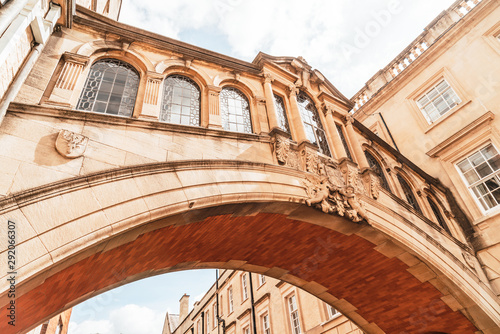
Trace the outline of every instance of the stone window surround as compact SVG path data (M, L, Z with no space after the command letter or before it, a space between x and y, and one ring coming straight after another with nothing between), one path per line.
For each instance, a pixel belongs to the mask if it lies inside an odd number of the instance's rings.
M461 179L465 187L467 188L470 195L475 201L477 205L481 210L484 215L495 213L500 213L500 204L489 209L485 209L481 203L480 203L478 198L474 195L468 183L460 169L457 164L460 162L490 145L491 145L496 149L497 153L500 153L499 146L491 141L487 141L475 147L477 148L473 150L468 150L468 152L463 159L459 160L454 163L455 168ZM491 175L498 174L498 172L490 174Z
M483 37L490 46L500 55L500 22L498 22L492 27L487 31L484 33Z
M471 102L471 98L464 90L449 70L445 67L443 67L423 83L406 98L408 104L418 123L422 130L426 133L436 128L451 116L460 110L465 106ZM455 106L431 123L427 119L424 115L417 102L422 96L433 88L443 80L444 79L453 90L457 96L461 101L459 104Z
M161 73L147 71L144 64L136 56L113 49L105 52L101 52L88 56L73 54L69 57L67 52L61 56L61 60L58 65L61 69L54 71L52 82L56 82L61 74L61 70L67 61L73 61L77 56L79 64L83 66L73 87L65 101L70 101L65 103L61 101L51 101L50 97L54 87L48 86L40 103L52 105L57 105L68 108L75 108L92 64L103 58L114 58L127 62L135 68L139 73L140 78L139 87L132 117L135 118L159 122L159 115L161 104L161 96L157 97L157 111L147 110L151 106L147 103L151 98L146 91L150 80L160 81L162 86L165 78L174 74L186 76L194 81L199 87L201 91L201 108L200 127L222 130L220 119L214 127L211 121L212 117L210 110L215 108L219 114L215 116L220 117L218 95L223 87L233 87L241 91L249 101L250 115L254 134L260 134L261 130L259 118L257 114L257 100L259 99L249 87L238 79L224 79L216 86L212 86L206 83L201 74L193 70L192 67L180 68L176 65L168 67ZM316 95L311 93L308 88L302 88L303 92L311 98L318 110L319 118L324 127L328 146L334 158L341 158L333 148L332 143L338 134L325 127L326 117L321 111L323 108L319 99L320 94ZM283 97L286 112L290 127L292 138L301 141L297 137L298 131L292 123L291 119L296 118L301 119L299 115L293 117L288 94L283 94L278 87L272 87L272 92ZM212 92L217 96L217 102L215 107L211 105L210 96ZM335 117L342 117L342 112L335 111ZM160 89L160 95L164 92ZM277 85L282 86L283 82Z

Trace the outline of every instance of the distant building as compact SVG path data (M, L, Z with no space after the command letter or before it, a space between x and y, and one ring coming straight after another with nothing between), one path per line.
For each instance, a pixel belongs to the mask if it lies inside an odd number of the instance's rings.
M72 312L72 308L70 308L48 320L45 323L24 334L66 334L68 333L70 318Z
M193 310L188 314L189 296L185 295L180 299L180 314L171 314L167 313L162 334L207 334L211 333L244 334L254 333L254 327L257 334L289 334L312 333L339 334L361 334L362 332L357 326L331 306L312 295L290 284L262 275L239 271L223 271L218 283L214 284L201 299L195 303Z

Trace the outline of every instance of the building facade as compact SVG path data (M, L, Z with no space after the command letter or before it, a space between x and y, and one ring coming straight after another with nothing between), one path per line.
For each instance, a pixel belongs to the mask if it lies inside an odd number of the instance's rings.
M483 65L476 73L496 73L498 65L497 38L498 0L457 2L426 29L423 35L351 100L342 95L328 79L301 57L277 57L261 53L250 63L117 22L120 1L49 2L12 0L0 8L5 29L0 38L0 53L8 62L2 83L0 138L0 213L2 234L7 235L7 226L18 226L15 247L22 256L16 260L16 300L11 299L5 270L0 275L0 318L5 320L13 300L19 313L16 328L0 322L0 333L27 332L77 303L109 289L148 276L178 270L213 268L248 271L285 282L262 286L280 292L258 305L276 305L282 319L290 319L290 310L307 330L328 320L323 311L308 315L309 307L299 312L303 298L298 287L318 298L343 314L365 333L498 333L500 325L496 220L496 132L494 122L499 94L480 95L495 84L496 76L476 90L466 82L478 82L473 64L477 57ZM239 331L248 313L236 313L228 318L227 329ZM1 266L7 268L8 244L2 240ZM200 314L213 313L199 304Z
M180 314L167 314L162 334L185 334L220 333L237 334L258 333L269 334L273 333L288 334L308 333L349 334L362 334L355 324L350 321L333 307L308 293L290 284L263 275L237 271L223 271L218 281L199 301L195 302L193 309L188 314L189 296L184 295L180 301Z

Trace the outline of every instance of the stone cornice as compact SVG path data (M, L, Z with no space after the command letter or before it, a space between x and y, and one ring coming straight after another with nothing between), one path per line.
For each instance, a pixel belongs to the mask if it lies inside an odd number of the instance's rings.
M490 111L488 111L466 126L438 144L433 148L426 153L428 156L433 157L439 156L441 152L445 150L462 138L470 133L482 125L494 119L495 115Z
M270 137L254 134L233 132L206 128L202 127L190 126L175 124L132 118L82 111L68 108L54 107L17 103L11 103L7 112L14 113L34 114L34 115L77 120L88 122L94 122L102 124L110 124L128 126L140 128L177 132L185 134L197 135L242 140L262 142L266 143L270 142Z
M104 33L110 33L115 34L123 38L148 44L161 50L167 50L180 53L194 59L210 62L235 70L256 75L260 75L260 67L254 64L250 63L209 50L205 49L183 42L141 29L130 26L113 20L89 10L81 6L77 5L77 10L74 19L75 26L81 25L82 27L91 28Z

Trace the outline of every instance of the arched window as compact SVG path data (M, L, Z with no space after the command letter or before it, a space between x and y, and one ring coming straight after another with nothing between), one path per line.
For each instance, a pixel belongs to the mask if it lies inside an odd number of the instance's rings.
M195 126L200 126L200 98L201 94L198 86L192 79L179 75L171 75L164 80L164 91L162 105L160 115L160 121L171 123Z
M249 103L244 94L237 89L229 87L223 88L220 94L220 103L222 126L224 130L240 132L252 133L252 126L250 116L250 110Z
M122 116L132 116L138 88L139 84L139 74L131 65L122 61L115 59L103 59L96 62L91 66L89 74L77 106L79 110L91 111Z
M375 159L372 154L367 151L364 151L365 155L369 165L372 170L380 177L381 181L381 186L388 191L390 191L390 189L386 178L382 168L379 163L378 160Z
M407 201L415 210L421 214L422 214L421 210L415 197L411 189L411 188L404 178L402 177L398 174L397 177L399 182L401 186Z
M311 143L318 145L321 153L326 155L331 156L326 137L325 132L322 126L319 116L318 112L312 100L303 92L299 92L297 96L297 101L301 116L304 126L307 138Z
M277 116L278 124L281 130L282 130L290 134L290 130L288 122L286 115L284 102L282 97L275 95L273 95L274 99L274 103Z
M443 217L439 208L435 202L429 197L427 197L428 202L434 214L439 225L449 233L451 234L449 229Z

